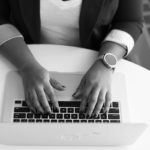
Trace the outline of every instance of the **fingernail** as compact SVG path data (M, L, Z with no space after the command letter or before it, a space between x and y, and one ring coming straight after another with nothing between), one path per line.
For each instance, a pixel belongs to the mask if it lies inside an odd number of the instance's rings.
M105 108L104 111L104 113L108 113L109 109L110 108Z
M96 114L92 114L92 117L95 118L96 116Z
M84 109L82 108L80 108L79 111L80 113L84 113Z
M51 110L47 110L47 111L44 112L46 113L51 113Z
M98 114L95 114L95 118L99 117L98 116Z
M84 113L85 112L84 109L85 108L79 107L79 113Z
M32 113L36 113L35 112L32 108L31 111Z
M90 118L90 115L88 114L85 116L88 118Z
M59 112L59 108L57 107L54 109L58 112Z
M42 111L38 112L41 114L44 114L44 112Z
M76 92L71 96L75 97L76 93Z

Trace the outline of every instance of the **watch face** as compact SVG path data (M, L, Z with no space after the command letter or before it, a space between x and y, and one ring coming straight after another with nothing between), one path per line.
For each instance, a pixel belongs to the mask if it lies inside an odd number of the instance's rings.
M116 66L117 61L115 56L109 53L105 55L104 60L106 64L110 67L112 67Z

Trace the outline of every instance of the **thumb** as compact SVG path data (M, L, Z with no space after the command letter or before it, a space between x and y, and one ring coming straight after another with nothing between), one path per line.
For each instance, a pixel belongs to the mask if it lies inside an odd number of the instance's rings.
M74 94L72 96L76 99L80 98L80 97L82 93L83 88L85 84L85 78L82 78L82 79Z
M65 89L66 87L59 82L53 78L52 79L51 77L50 82L53 87L54 88L60 91L66 90Z

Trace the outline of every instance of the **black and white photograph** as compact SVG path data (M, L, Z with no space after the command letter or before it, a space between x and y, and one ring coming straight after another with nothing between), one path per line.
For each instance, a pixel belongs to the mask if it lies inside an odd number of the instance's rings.
M146 150L150 149L150 116L150 30L150 0L0 0L0 150L39 150L50 149L63 150L63 149L90 150Z

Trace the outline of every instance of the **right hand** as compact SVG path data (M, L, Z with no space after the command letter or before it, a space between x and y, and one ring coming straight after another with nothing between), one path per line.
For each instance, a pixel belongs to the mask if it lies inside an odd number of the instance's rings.
M36 65L32 66L24 67L23 69L19 70L21 75L23 79L24 88L25 94L25 99L27 104L31 110L32 111L35 113L39 112L40 113L51 113L51 109L49 103L48 104L48 99L50 100L54 108L55 109L59 109L58 101L54 92L54 88L60 91L61 91L65 90L65 86L64 86L54 79L53 78L52 79L50 74L46 69L39 65Z

